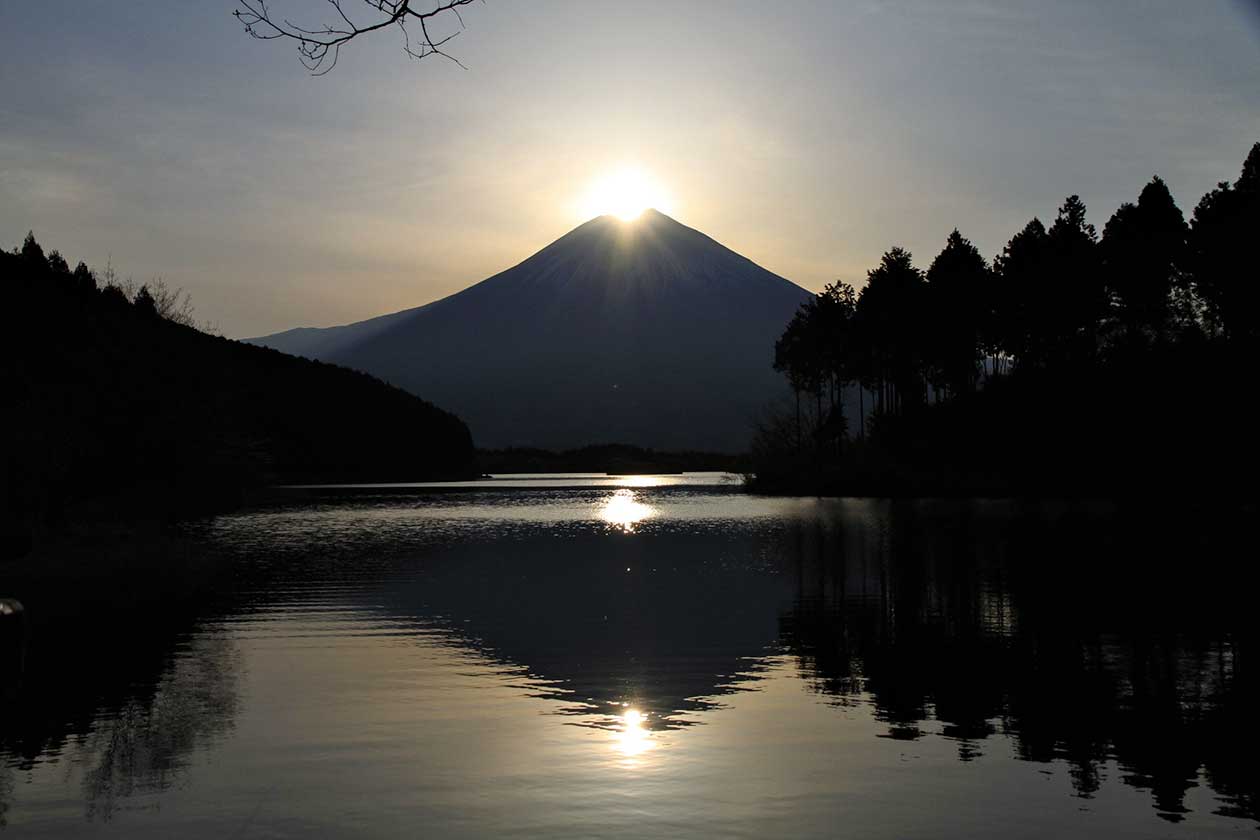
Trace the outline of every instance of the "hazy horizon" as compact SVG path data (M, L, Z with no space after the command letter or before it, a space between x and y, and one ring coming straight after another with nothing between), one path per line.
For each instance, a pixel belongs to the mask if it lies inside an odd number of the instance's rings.
M592 182L627 164L648 172L670 195L669 215L810 291L836 278L859 284L887 247L901 243L925 266L956 225L989 257L1030 217L1050 218L1064 195L1079 192L1098 228L1155 173L1166 180L1185 214L1214 183L1237 177L1239 163L1260 133L1260 17L1254 2L1066 4L928 3L906 0L770 9L751 4L636 7L474 5L464 12L467 27L450 48L468 69L437 59L409 63L390 32L352 45L330 76L309 78L289 45L249 40L232 17L230 1L182 9L152 2L87 9L56 2L8 9L0 75L14 83L0 111L0 224L10 248L31 228L46 246L142 282L158 276L191 292L198 313L234 338L263 335L295 327L343 324L432 302L511 267L586 220L583 202ZM290 2L283 6L319 18L326 4Z

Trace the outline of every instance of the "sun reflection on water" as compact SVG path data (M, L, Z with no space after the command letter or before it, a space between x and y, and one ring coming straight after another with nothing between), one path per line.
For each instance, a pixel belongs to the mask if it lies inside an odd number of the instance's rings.
M615 744L617 751L626 757L631 758L638 756L652 747L651 734L646 725L647 715L634 708L628 708L619 717L618 727L615 734Z
M599 510L599 518L613 528L628 533L633 533L637 525L656 514L655 507L639 502L633 490L624 488L618 490L604 501Z
M645 475L626 475L617 478L617 483L625 487L638 488L656 487L665 485L667 483L665 478L659 476Z

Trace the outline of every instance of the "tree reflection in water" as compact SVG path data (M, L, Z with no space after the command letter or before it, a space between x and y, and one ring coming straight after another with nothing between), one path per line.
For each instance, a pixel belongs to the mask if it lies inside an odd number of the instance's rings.
M121 798L167 789L178 782L182 771L195 751L209 746L230 732L238 709L239 656L233 643L221 634L198 635L177 657L149 695L130 698L123 707L96 726L70 753L70 760L84 767L83 785L88 818L110 819Z
M100 575L85 575L85 582L37 577L23 584L31 627L20 688L0 698L0 824L19 786L30 779L39 765L63 765L66 782L79 781L87 817L109 821L124 798L163 791L179 783L194 753L231 733L239 708L241 658L235 641L207 622L214 611L198 594L209 588L203 575L174 573L157 581L136 574L118 574L103 583ZM181 544L163 543L152 550L196 552Z
M12 768L0 760L0 829L7 825L7 814L12 800L14 783Z
M1260 747L1254 724L1258 695L1248 659L1256 648L1254 622L1247 621L1250 586L1221 587L1221 581L1251 576L1228 559L1229 533L1177 529L1075 509L1046 517L1038 506L1005 523L1006 505L900 503L883 506L877 528L846 518L803 524L792 535L798 590L792 606L781 617L782 637L813 689L840 704L870 701L891 738L918 739L932 731L957 742L959 761L980 760L987 741L998 734L1012 741L1019 757L1032 762L1067 761L1076 795L1089 799L1104 782L1107 762L1115 761L1124 783L1151 791L1159 816L1179 822L1186 811L1184 797L1202 775L1223 801L1218 813L1260 820L1260 785L1253 761Z
M229 734L240 711L241 656L231 633L217 629L210 616L285 609L285 598L313 598L401 638L438 638L528 677L527 697L551 698L563 722L591 728L622 763L649 762L705 721L741 691L757 691L788 655L811 691L828 703L871 710L886 739L948 739L961 762L994 761L1009 747L1024 761L1067 765L1075 795L1087 798L1118 782L1148 791L1160 817L1184 820L1188 790L1204 782L1216 794L1218 813L1260 822L1260 776L1252 766L1260 747L1253 723L1259 698L1251 658L1257 648L1250 572L1230 555L1248 521L1234 512L1193 520L1151 508L1006 502L797 501L740 519L717 516L727 503L638 488L619 497L651 508L647 517L606 517L608 494L554 494L588 520L560 520L547 505L502 502L517 519L483 517L487 527L469 528L469 509L497 511L493 497L460 502L375 499L225 518L202 537L218 551L240 553L235 582L214 608L194 604L171 621L126 627L67 620L64 640L38 635L19 699L0 709L0 817L26 770L56 760L80 770L88 817L106 820L129 798L177 786L194 755ZM731 506L770 505L733 493Z

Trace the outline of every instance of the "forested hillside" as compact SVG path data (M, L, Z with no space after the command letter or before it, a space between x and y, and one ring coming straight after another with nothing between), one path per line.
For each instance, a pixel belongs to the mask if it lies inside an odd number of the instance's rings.
M5 291L2 385L10 430L5 437L6 514L5 555L21 554L40 532L86 515L167 516L231 504L243 488L268 482L367 479L380 481L465 476L473 472L473 447L468 429L458 417L365 374L212 335L173 319L146 286L130 296L116 283L101 282L82 262L73 271L57 252L46 254L31 235L20 249L0 255L0 271Z

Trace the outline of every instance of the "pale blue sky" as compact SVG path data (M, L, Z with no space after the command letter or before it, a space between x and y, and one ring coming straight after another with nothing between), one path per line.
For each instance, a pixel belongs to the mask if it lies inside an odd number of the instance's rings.
M1044 2L905 0L767 4L734 2L638 3L486 1L466 10L467 28L451 46L468 70L437 60L407 61L392 31L352 44L331 76L309 78L288 44L251 42L231 16L232 0L138 0L128 3L46 0L6 3L0 14L0 240L11 247L32 227L46 246L144 280L157 275L192 292L199 313L236 338L297 326L342 323L429 302L512 265L582 221L578 200L593 179L623 163L636 163L668 187L675 217L809 289L839 277L856 283L889 245L902 244L925 266L956 225L990 257L1031 215L1050 217L1065 194L1080 193L1098 227L1154 173L1164 176L1186 213L1216 181L1235 178L1249 146L1260 139L1260 18L1255 0ZM324 0L275 0L275 5L310 20L327 16Z

